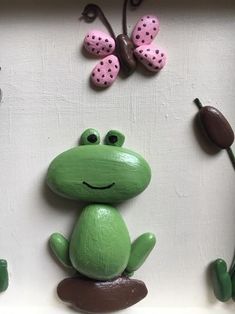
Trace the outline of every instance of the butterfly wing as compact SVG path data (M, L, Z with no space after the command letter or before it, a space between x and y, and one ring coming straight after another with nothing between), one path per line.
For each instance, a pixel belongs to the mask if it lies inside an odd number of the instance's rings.
M158 33L160 29L160 25L159 21L157 17L153 15L146 15L142 17L141 17L135 26L132 33L132 40L135 45L136 46L147 45L151 44L151 43Z
M95 56L101 57L105 57L111 54L112 54L115 49L115 42L113 38L107 34L97 30L90 30L86 35L84 39L84 48L91 54Z
M137 47L134 51L134 53L136 57L144 66L146 68L150 71L154 72L158 72L159 71L165 66L167 58L166 53L163 49L155 46L156 45L150 44L152 45L143 45L139 47Z
M118 58L114 55L111 55L107 56L98 63L93 70L91 76L91 80L93 84L99 87L107 87L111 85L115 80L119 72L120 68L120 66Z

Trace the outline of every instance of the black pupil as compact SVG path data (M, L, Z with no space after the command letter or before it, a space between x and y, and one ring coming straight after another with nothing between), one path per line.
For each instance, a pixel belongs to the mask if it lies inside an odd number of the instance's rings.
M113 144L117 142L118 141L118 137L115 135L110 135L109 138L109 142Z
M97 136L94 134L90 134L87 138L87 140L91 143L95 143L97 140Z

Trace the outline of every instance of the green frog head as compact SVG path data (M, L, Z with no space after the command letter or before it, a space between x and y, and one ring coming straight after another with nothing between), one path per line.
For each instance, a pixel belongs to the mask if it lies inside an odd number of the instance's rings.
M148 186L151 176L151 171L149 166L145 159L137 153L122 147L125 137L120 132L113 130L109 131L106 136L104 145L100 144L100 136L96 129L86 129L81 136L81 145L64 152L56 157L52 162L48 169L47 180L49 186L53 191L62 196L67 198L89 202L114 203L129 199L139 194Z

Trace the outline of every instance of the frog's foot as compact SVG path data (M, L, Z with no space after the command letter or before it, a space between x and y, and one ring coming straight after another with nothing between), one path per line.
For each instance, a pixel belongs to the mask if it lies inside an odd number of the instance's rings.
M127 308L142 300L147 294L147 289L145 285L142 281L127 278L127 277L122 276L110 281L97 281L83 277L68 278L59 283L57 290L58 295L61 300L70 304L75 308L79 310L94 313L98 312L102 313L115 311Z
M212 281L215 297L222 302L225 302L229 300L232 296L232 281L229 272L227 271L227 267L226 262L222 259L218 259L212 263ZM234 283L234 288L235 286L235 281Z
M7 261L5 260L0 260L0 292L1 292L5 291L8 287L8 276L7 265Z

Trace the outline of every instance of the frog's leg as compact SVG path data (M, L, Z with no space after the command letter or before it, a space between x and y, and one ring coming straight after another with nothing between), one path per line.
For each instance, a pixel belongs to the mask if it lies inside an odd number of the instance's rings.
M8 287L8 276L7 265L7 261L5 260L0 260L0 292L1 292L5 291Z
M128 276L134 275L133 274L133 272L140 268L154 247L156 242L156 239L154 234L150 233L144 233L135 240L132 244L131 248L131 252L127 267L126 268L124 273Z
M68 268L72 268L72 266L69 255L69 242L64 236L59 233L54 233L50 236L49 243L50 247L52 251L61 264Z
M232 296L232 282L230 274L227 269L227 265L225 261L224 260L219 258L213 262L211 266L212 268L212 281L215 297L222 302L225 302L229 300Z

